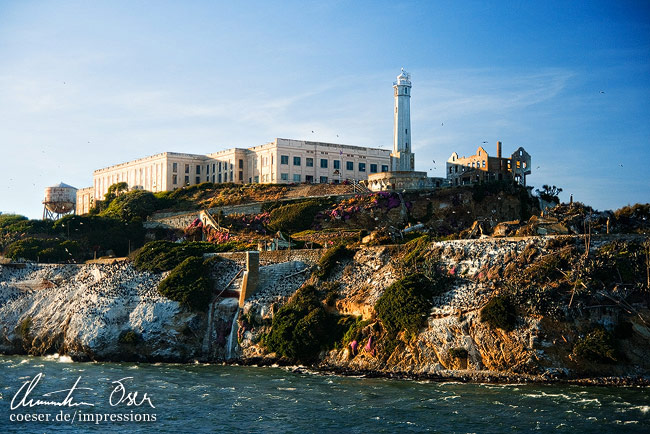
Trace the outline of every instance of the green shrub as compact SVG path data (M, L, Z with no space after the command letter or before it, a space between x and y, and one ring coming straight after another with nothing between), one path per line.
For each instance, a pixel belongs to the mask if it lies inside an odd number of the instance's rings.
M349 343L356 340L358 343L363 337L362 332L365 327L369 325L373 321L369 320L362 320L361 315L352 321L349 326L342 339L342 347L346 347Z
M127 330L129 331L123 331L120 335L118 339L118 342L122 344L131 345L135 345L142 341L142 337L139 334L132 330Z
M596 362L605 363L613 363L617 361L616 352L614 345L614 339L611 333L602 328L596 328L596 329L577 341L573 349L573 354L580 359Z
M450 348L448 352L449 357L456 359L466 359L468 356L468 351L464 348L460 347L456 347L454 348Z
M322 279L327 278L333 269L340 260L353 256L354 252L348 249L343 245L336 245L326 251L319 261L317 270L315 272L316 276Z
M506 331L510 331L513 330L516 323L516 315L515 308L507 296L495 296L480 310L480 318L482 322L487 322L491 328L500 328Z
M29 237L14 242L7 247L5 252L5 256L13 259L23 259L48 263L57 262L65 262L79 257L80 249L79 244L75 241L63 240L55 238L33 238Z
M176 243L168 241L153 241L144 245L140 251L135 254L134 261L134 266L139 270L155 272L159 272L171 270L189 257L201 257L205 253L215 253L233 250L238 247L237 243L231 242L219 244L215 244L206 242L192 242Z
M390 337L394 338L400 331L405 330L411 334L417 333L425 324L432 306L432 297L444 292L445 288L429 279L423 274L415 273L395 282L386 289L375 305L375 310L379 319Z
M321 303L319 294L313 286L309 285L298 290L294 297L274 315L270 333L265 336L263 343L268 350L293 360L303 363L307 363L316 359L321 350L332 348L335 343L339 341L349 326L350 319L326 312Z
M405 256L403 260L404 264L409 264L421 261L422 260L427 249L431 242L431 238L428 234L424 234L408 242L404 246L405 250L408 252Z
M32 318L28 316L23 319L19 324L19 332L23 340L28 340L29 338L30 333L32 324Z
M144 220L155 211L158 207L157 199L151 192L143 190L135 190L121 194L114 198L107 207L100 214L100 215L119 219L126 222L129 222L137 219Z
M279 230L293 233L305 230L310 228L317 214L324 207L317 201L307 201L303 202L284 205L274 209L270 213L270 218L269 227L275 231Z
M158 287L160 293L166 297L189 307L194 310L206 310L211 300L212 288L212 283L209 277L209 269L201 258L189 257L175 267L165 279L161 281Z

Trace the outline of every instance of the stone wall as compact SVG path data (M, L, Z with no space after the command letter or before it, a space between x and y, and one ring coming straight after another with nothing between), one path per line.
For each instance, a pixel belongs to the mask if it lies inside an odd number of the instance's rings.
M298 261L313 265L317 263L325 252L327 249L294 249L290 250L270 251L260 251L259 262L261 266L283 263L293 261ZM246 252L222 252L224 253L207 254L209 255L219 256L225 259L231 260L244 265L246 261Z

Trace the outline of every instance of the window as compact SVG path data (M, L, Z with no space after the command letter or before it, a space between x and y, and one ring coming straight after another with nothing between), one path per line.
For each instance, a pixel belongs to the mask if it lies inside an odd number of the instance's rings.
M280 179L283 181L288 181L289 177L289 174L287 173L281 173L280 175Z
M299 174L294 174L293 177L293 182L301 182L301 175Z
M172 166L172 170L175 174L178 170L178 165L177 163L173 163Z
M306 175L305 177L305 181L309 183L312 183L313 181L313 176L309 175Z
M201 172L201 166L197 165L196 168L196 174L200 174Z
M293 159L293 165L296 166L300 166L301 164L301 157L298 157L294 156Z
M405 129L405 134L408 134L408 129Z
M190 183L189 176L186 176L184 177L185 185L189 185Z
M388 170L388 165L383 165L381 166L382 170L380 171L384 172L387 172Z
M328 160L326 159L321 159L320 162L320 167L323 168L327 168L328 166Z
M370 164L370 173L377 173L378 170L376 169L378 168L377 164Z
M221 183L222 181L222 175L220 172L218 175L218 183Z
M233 182L233 173L231 170L229 173L229 178L230 182Z
M486 163L484 159L482 162L482 167L485 168L486 167Z
M185 164L185 173L188 174L190 169L189 168L189 164Z
M198 175L195 179L195 183L198 184L200 184L201 180L200 182L200 178Z
M347 161L346 164L346 170L352 171L354 170L354 166L353 162L349 161Z
M320 179L320 183L324 184L328 183L328 178L324 176L321 176Z
M287 155L281 155L281 164L284 165L288 165L289 163L289 156Z
M172 177L172 182L173 184L177 184L178 180L177 175L174 174Z
M244 167L244 163L243 159L239 159L238 165L239 163L239 169L243 169Z
M218 164L218 169L221 173L222 168L222 164L220 161Z
M358 167L360 172L365 172L366 170L366 163L358 163Z
M216 169L216 165L214 162L212 165L212 172L214 173L216 172L215 167Z
M210 165L208 165L210 164L206 165L206 174L209 174L210 172Z
M215 181L215 176L213 173L212 178L212 183L216 182Z
M259 183L259 176L254 176L254 181L255 183Z
M313 165L313 158L306 158L306 166L309 167L313 167L314 163Z
M240 170L238 174L238 177L239 181L243 181L243 171Z
M333 160L333 168L336 169L340 169L340 160Z

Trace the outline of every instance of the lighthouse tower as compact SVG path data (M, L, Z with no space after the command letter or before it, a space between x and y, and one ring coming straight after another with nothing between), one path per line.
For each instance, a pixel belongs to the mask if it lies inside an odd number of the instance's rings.
M373 191L381 191L392 190L401 191L430 189L440 185L445 180L429 178L426 172L418 172L414 170L414 155L411 151L410 104L411 83L409 74L402 69L401 73L393 84L394 92L394 141L393 150L390 155L390 171L368 174L367 187Z
M393 84L394 92L394 140L393 151L391 154L391 171L414 171L414 155L411 151L410 103L411 83L409 74L402 68L401 72L397 79Z

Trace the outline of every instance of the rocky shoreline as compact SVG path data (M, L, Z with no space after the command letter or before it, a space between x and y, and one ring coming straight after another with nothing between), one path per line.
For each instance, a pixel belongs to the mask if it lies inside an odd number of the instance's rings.
M434 373L417 373L402 371L391 372L366 369L355 370L339 366L327 365L322 364L311 366L296 365L289 360L270 357L257 357L228 362L223 364L237 366L274 367L290 368L291 372L302 373L314 373L322 375L333 375L363 378L381 378L420 381L472 383L483 384L558 384L603 387L650 387L650 376L594 377L572 378L562 378L558 376L517 374L513 373L492 371L452 370L444 370Z

